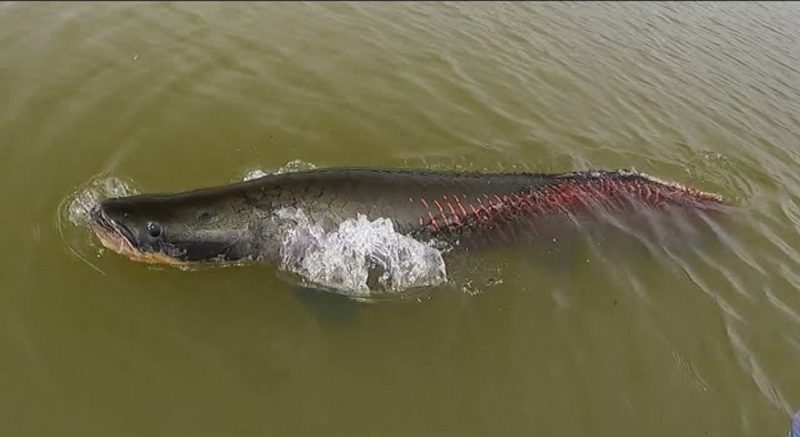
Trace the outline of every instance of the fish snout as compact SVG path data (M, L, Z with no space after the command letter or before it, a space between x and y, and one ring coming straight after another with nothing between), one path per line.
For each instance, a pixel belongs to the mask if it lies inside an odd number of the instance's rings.
M92 207L89 212L89 216L92 222L97 222L98 224L102 220L104 215L101 207L99 204Z
M106 232L118 233L119 225L114 222L104 211L101 205L97 205L92 207L89 214L91 220L91 224L95 227L95 229L99 228Z
M89 213L90 219L90 226L94 232L107 247L111 245L107 243L113 242L114 250L124 246L132 249L135 247L134 242L135 240L133 234L127 227L110 217L105 211L101 205L97 205L92 208Z

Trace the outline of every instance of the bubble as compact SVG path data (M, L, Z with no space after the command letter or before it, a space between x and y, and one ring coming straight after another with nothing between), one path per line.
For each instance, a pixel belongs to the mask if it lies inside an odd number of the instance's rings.
M268 175L269 174L260 169L256 169L256 170L249 171L243 176L242 180L246 182L251 180L258 179L260 178Z
M248 181L260 178L272 174L280 174L311 170L318 168L314 164L302 161L303 160L293 160L273 171L266 171L262 169L257 169L246 172L241 179L244 181Z
M312 170L318 168L314 164L302 161L303 160L293 160L284 165L274 172L275 174L288 173Z

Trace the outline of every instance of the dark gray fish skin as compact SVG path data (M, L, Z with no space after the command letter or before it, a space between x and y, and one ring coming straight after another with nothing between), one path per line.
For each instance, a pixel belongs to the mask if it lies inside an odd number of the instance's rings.
M641 208L677 205L695 209L715 208L725 204L720 197L628 172L587 172L556 174L513 173L509 174L466 173L392 169L334 168L270 175L250 181L174 194L145 194L105 200L92 213L94 229L105 245L134 259L153 262L179 262L274 260L279 254L282 220L276 218L275 212L284 208L301 210L311 221L330 231L346 219L364 215L371 220L383 217L391 219L397 231L422 240L438 239L466 245L504 240L511 241L534 235L549 222L561 224L582 216L594 206L626 213Z

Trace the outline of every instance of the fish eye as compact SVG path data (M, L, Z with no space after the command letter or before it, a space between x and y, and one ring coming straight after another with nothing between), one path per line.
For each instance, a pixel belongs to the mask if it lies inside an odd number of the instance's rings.
M151 237L156 238L160 236L162 232L161 226L158 223L154 222L148 222L146 226L147 230L148 233Z

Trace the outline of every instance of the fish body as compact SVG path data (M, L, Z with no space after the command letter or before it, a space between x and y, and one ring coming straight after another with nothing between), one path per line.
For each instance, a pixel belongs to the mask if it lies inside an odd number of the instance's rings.
M553 226L565 226L609 214L625 217L646 211L673 209L693 212L717 210L728 204L719 196L629 171L592 171L555 174L450 172L426 170L351 168L335 168L269 175L249 181L173 194L145 194L104 200L92 212L92 227L104 245L135 260L160 263L227 262L274 260L279 257L281 238L287 224L277 211L301 211L309 221L331 231L345 220L363 215L371 220L382 218L391 219L396 231L423 241L436 240L464 247L507 242L531 240Z

